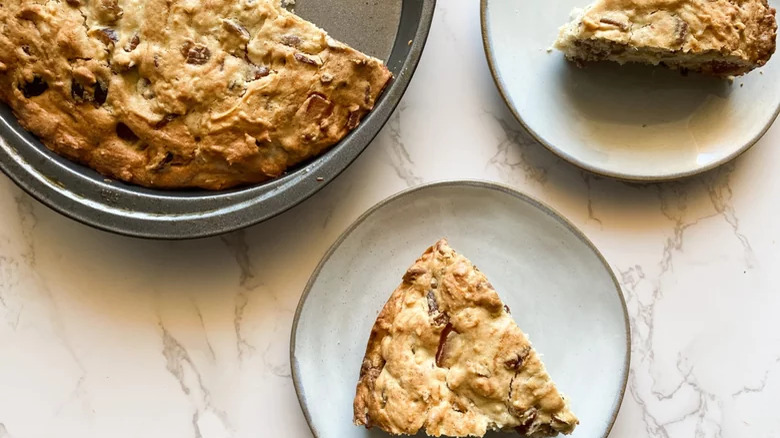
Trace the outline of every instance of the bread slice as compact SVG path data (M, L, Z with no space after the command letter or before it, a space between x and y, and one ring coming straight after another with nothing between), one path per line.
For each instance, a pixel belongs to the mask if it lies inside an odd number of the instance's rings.
M633 62L666 66L684 71L692 71L722 77L742 75L767 63L775 50L777 26L774 9L764 0L598 0L584 10L575 12L576 17L568 24L562 27L555 47L564 52L567 58L578 63L607 60L622 63Z
M408 271L378 317L371 333L361 370L354 403L354 421L356 425L376 426L389 433L412 435L424 430L430 436L482 436L489 430L515 431L524 436L541 437L572 433L578 421L546 371L539 357L487 279L469 260L453 251L444 239L426 251Z

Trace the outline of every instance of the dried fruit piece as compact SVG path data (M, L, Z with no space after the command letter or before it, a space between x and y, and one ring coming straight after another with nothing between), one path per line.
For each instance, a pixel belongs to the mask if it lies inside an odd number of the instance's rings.
M132 129L122 122L119 122L116 126L115 130L118 137L121 139L131 143L134 143L140 139L132 130Z
M22 84L20 88L25 98L29 98L39 96L43 94L49 87L47 83L39 76L35 76L32 81Z
M94 96L94 100L98 107L104 105L107 100L108 92L108 88L106 84L100 80L98 80L95 85Z
M76 81L74 79L71 83L71 94L72 98L78 102L83 102L85 99L85 91L82 85Z
M450 336L457 333L452 324L447 323L440 335L439 343L435 357L435 363L437 367L443 367L443 359L445 355L446 347Z

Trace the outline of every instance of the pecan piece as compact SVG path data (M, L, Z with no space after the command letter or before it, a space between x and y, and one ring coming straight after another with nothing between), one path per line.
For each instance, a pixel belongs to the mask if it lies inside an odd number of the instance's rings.
M140 43L140 38L136 33L129 42L124 49L126 52L130 52L136 49Z
M302 53L296 53L295 52L294 57L297 61L310 65L317 66L319 65L317 61L311 57L306 55Z
M166 152L156 163L152 164L151 169L153 171L159 171L163 169L171 164L174 158L173 154L170 152Z
M433 290L430 290L427 295L427 300L429 315L433 316L439 313L438 303L437 303Z
M202 65L207 63L211 57L210 49L204 45L195 43L188 41L181 48L181 53L188 64L197 65Z
M602 23L618 27L619 29L623 31L627 31L629 27L626 23L623 23L613 19L609 18L601 18L600 21Z
M100 28L96 29L89 30L89 35L99 40L106 45L110 45L114 44L119 41L119 37L115 29L111 28Z
M505 367L511 370L515 370L516 371L522 368L523 364L529 353L528 348L519 353L515 353L514 356L504 362Z
M429 316L433 317L433 322L436 326L440 326L449 324L449 317L446 312L440 310L433 290L430 290L426 297L428 306L428 310Z
M222 24L223 28L227 31L239 37L242 41L247 42L250 40L250 34L248 30L242 25L230 19L223 19Z
M281 43L287 46L293 47L297 48L301 43L302 41L298 36L292 35L286 35L281 38Z
M687 22L679 18L678 19L677 24L675 28L676 40L676 45L682 46L685 42L689 31L689 26Z
M160 121L155 124L155 129L161 129L180 116L176 114L166 114Z
M360 119L360 114L358 111L354 111L349 114L347 121L347 125L346 126L348 130L353 130L359 125Z
M307 104L306 111L309 116L316 120L320 120L326 118L331 115L333 108L333 103L323 95L315 92L310 95ZM413 268L408 271L403 280L406 281L406 275L409 275ZM425 272L423 270L414 275L418 275Z
M252 81L260 79L270 75L270 71L269 67L252 65L250 69L249 77L248 81Z
M416 279L418 277L426 272L424 268L416 266L412 266L414 267L409 268L405 274L404 273L403 281L407 283L413 283Z
M530 429L537 416L537 411L535 408L531 408L531 412L523 422L523 423L515 428L518 433L525 436L530 432Z

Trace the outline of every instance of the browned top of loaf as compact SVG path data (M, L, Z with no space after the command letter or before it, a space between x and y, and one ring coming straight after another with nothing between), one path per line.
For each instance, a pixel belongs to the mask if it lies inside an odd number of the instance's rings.
M110 177L150 187L167 188L198 187L216 189L264 181L282 175L289 167L320 154L342 139L372 107L392 75L382 63L329 38L325 32L281 8L275 0L7 0L0 5L0 98L11 106L21 124L56 152L87 165Z

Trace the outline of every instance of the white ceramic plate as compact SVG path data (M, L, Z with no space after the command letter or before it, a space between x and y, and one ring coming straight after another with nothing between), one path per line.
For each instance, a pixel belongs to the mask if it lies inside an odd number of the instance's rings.
M520 0L482 0L482 19L483 39L491 70L502 95L517 118L539 142L564 159L593 172L629 180L654 181L669 180L706 171L734 159L760 139L776 118L780 109L780 59L773 59L763 68L737 79L731 85L726 81L693 74L687 77L670 70L638 65L621 66L610 63L592 64L583 70L566 61L559 51L548 51L557 37L559 27L568 21L573 8L586 6L591 0L524 1Z
M573 437L606 437L615 419L625 388L628 371L630 338L625 303L611 269L590 242L567 221L548 208L509 188L482 182L446 182L416 188L386 200L357 220L329 250L308 284L297 310L291 338L291 362L294 381L303 411L316 438L386 437L383 432L355 427L352 422L352 403L365 349L374 320L407 269L427 247L446 236L453 248L471 259L486 274L533 343L560 389L571 399L572 407L581 421Z

